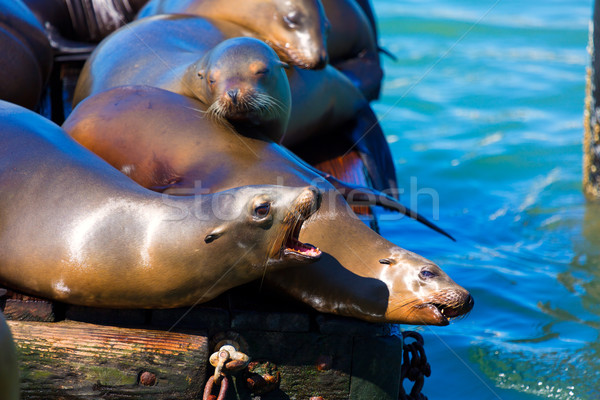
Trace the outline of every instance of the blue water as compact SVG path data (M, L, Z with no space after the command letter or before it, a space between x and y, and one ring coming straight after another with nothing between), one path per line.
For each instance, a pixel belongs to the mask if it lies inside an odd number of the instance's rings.
M438 223L458 238L456 244L409 221L394 222L392 215L383 215L382 234L389 239L438 263L455 281L470 290L476 301L471 315L446 327L419 327L433 371L422 391L431 399L600 399L600 206L588 205L581 191L583 115L588 28L592 7L592 1L442 0L374 0L382 45L399 57L397 62L385 59L386 74L382 98L374 106L390 142L405 202L431 218L439 214Z

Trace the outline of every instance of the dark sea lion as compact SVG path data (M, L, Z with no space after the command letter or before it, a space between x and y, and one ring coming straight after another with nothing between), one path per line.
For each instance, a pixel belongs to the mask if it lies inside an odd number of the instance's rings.
M241 100L235 109L244 109L256 131L291 148L321 138L323 132L330 132L341 155L354 147L360 152L375 188L382 190L396 188L396 176L389 148L375 115L358 89L340 72L329 66L321 70L286 69L291 91L291 112L288 123L289 94L281 66L274 53L269 54L268 46L260 45L256 39L246 38L228 39L237 28L229 23L200 17L179 15L162 15L136 21L112 34L96 48L82 70L74 96L74 105L88 96L113 87L137 84L154 86L199 99L208 107L217 97L233 104L230 93L240 96L243 87L248 87L247 94L260 106L268 105L263 111L253 116ZM288 128L282 141L281 136L286 124ZM229 81L236 85L230 92ZM260 93L265 94L263 101L258 98ZM241 114L235 122L242 123Z
M167 169L174 183L166 191L175 194L188 194L218 191L243 184L283 183L290 186L316 185L323 194L321 206L305 224L300 235L301 239L316 244L323 252L320 259L305 268L266 274L266 281L320 311L359 318L370 321L446 325L449 318L463 314L471 309L473 302L468 292L456 284L436 265L424 258L390 243L358 220L338 191L313 170L301 163L283 147L271 142L239 134L208 119L202 111L202 104L193 99L151 87L120 87L90 97L77 106L64 124L65 131L122 171L146 184L157 182Z
M277 186L245 187L205 196L177 197L162 195L143 188L75 142L60 128L37 114L5 102L0 102L0 188L0 239L0 282L24 293L73 304L114 308L166 308L190 305L213 298L227 289L260 277L270 268L303 267L319 258L319 251L296 240L303 222L319 204L320 194L314 187L289 188Z
M329 27L320 0L230 0L226 1L216 0L205 0L201 1L191 0L151 0L140 11L137 18L170 13L195 15L235 24L241 28L236 36L250 36L255 37L267 43L275 50L282 60L302 68L315 69L323 68L327 62L326 37Z
M374 27L360 5L354 0L321 0L324 7L327 18L330 22L331 27L327 41L327 46L330 64L345 74L360 90L367 100L373 100L379 97L383 75L383 71L380 63L378 47Z
M4 400L19 400L19 369L17 359L16 350L11 333L2 313L0 311L0 392Z
M0 58L0 99L8 101L32 109L36 106L40 99L44 86L48 79L52 65L52 51L49 43L44 33L44 29L31 12L20 0L0 0L0 48L3 54Z

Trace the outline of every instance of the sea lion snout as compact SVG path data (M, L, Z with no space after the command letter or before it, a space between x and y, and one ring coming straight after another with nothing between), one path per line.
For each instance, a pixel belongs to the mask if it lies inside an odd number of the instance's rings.
M408 251L394 251L389 257L378 260L381 267L380 279L386 283L390 292L385 320L408 324L443 325L448 325L450 319L465 315L473 308L474 302L473 298L469 292L454 282L439 266L424 258Z

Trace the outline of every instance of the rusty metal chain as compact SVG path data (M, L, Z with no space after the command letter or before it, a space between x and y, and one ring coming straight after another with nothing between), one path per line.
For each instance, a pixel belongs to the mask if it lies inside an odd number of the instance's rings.
M234 341L230 344L225 344L219 347L218 351L212 354L210 358L210 364L215 368L215 372L207 381L204 392L203 400L224 400L229 386L228 374L242 370L248 366L250 359L247 355L236 349L240 347ZM213 388L215 384L220 386L218 397L212 394Z
M426 357L424 347L424 341L422 337L419 333L412 331L402 331L403 343L403 360L401 370L400 393L399 400L427 400L427 397L421 393L424 383L425 377L429 377L431 373L431 369ZM408 396L404 389L403 384L405 379L415 382ZM415 341L408 344L406 342L409 338Z
M211 376L208 380L206 384L203 396L203 400L224 400L229 386L229 381L227 377L223 376L220 383L220 387L218 396L213 395L212 393L215 382L214 376Z

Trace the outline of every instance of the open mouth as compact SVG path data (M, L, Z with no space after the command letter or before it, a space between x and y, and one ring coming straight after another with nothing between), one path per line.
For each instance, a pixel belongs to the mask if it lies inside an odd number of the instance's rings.
M304 222L320 207L320 193L313 190L305 190L296 201L294 207L285 217L284 222L287 228L282 241L281 252L281 257L288 257L305 260L317 260L321 255L321 251L316 247L308 243L304 243L299 240L299 236Z
M472 307L472 302L463 306L455 307L447 304L433 303L427 303L416 307L416 308L420 310L416 319L420 324L444 326L449 325L450 321L457 318L466 316Z
M472 307L472 303L470 301L469 303L459 307L453 307L447 304L431 303L424 304L422 308L426 308L432 312L436 324L443 325L448 325L450 321L456 318L461 317L465 317Z
M303 222L307 219L303 218L296 219L296 221L292 229L291 228L284 242L283 250L284 256L294 255L306 258L313 258L315 259L321 256L321 251L316 247L310 244L299 241L299 235Z

